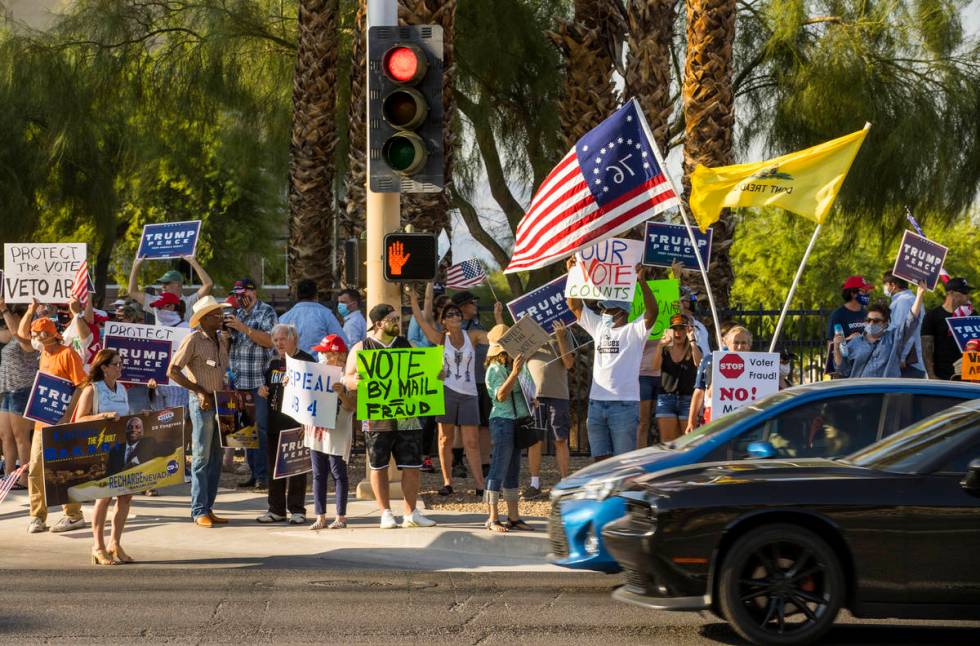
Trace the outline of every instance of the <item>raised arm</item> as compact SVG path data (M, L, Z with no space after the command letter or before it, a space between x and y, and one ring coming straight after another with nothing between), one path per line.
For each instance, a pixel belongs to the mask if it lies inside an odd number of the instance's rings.
M517 355L513 361L513 366L508 376L497 390L495 394L496 400L500 402L508 401L514 386L518 382L520 372L525 362L523 355Z
M574 366L574 358L571 351L568 346L568 336L567 327L560 321L555 321L552 326L553 333L555 334L558 345L561 360L566 370L571 370Z
M434 292L433 283L426 283L422 312L424 318L431 323L434 321L434 315L433 311L434 303ZM417 320L420 317L416 317Z
M899 322L900 327L899 329L900 337L895 347L901 352L905 347L907 343L914 335L918 329L918 320L921 314L924 295L927 290L926 285L924 281L918 281L916 296L908 315L904 321Z
M31 334L30 327L39 304L36 298L34 298L28 308L25 314L21 319L17 328L17 335L23 339L28 341L28 346L33 352L33 346L30 345ZM24 347L25 351L28 349Z
M127 296L144 306L146 299L146 294L140 288L138 282L138 277L143 259L138 257L134 259L127 288Z
M419 306L416 291L409 286L407 289L412 312L421 330L428 340L435 345L443 345L443 337L430 321L426 320Z
M664 333L657 348L652 360L652 370L656 372L662 370L663 355L665 349L669 350L673 344L673 337L669 327Z
M638 264L637 269L637 277L643 298L645 310L644 313L644 319L648 330L653 328L656 322L659 312L659 306L647 282L647 267Z
M213 280L196 258L193 256L186 256L184 258L196 273L201 281L202 285L197 291L198 298L203 298L211 293L214 285Z
M581 299L571 298L570 297L566 299L569 308L573 313L577 320L581 318L583 307L583 303ZM573 255L566 259L566 268L570 273L576 264L575 256Z
M494 305L494 317L496 325L506 324L503 313L505 308L501 302L497 301Z

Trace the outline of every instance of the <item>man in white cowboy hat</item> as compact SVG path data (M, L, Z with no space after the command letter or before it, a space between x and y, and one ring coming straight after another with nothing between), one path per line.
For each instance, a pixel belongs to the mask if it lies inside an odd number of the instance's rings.
M227 388L225 379L229 364L229 339L227 334L221 331L224 310L231 306L208 295L194 303L190 324L194 331L185 337L172 357L167 375L173 383L187 389L190 393L188 405L192 426L193 455L191 473L191 515L198 526L208 528L229 522L215 515L212 508L215 500L220 474L222 455L214 411L213 392Z

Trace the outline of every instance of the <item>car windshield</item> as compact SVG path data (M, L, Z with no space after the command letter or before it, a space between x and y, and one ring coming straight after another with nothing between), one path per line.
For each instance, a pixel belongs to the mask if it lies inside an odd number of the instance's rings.
M722 431L743 420L778 405L795 396L792 391L784 391L765 398L749 406L744 407L720 417L709 423L696 429L690 433L686 434L666 445L669 449L684 450L698 445L715 434Z
M852 465L878 470L899 473L917 473L936 458L944 453L967 434L975 430L980 422L980 411L974 406L956 406L905 428L901 431L840 460Z

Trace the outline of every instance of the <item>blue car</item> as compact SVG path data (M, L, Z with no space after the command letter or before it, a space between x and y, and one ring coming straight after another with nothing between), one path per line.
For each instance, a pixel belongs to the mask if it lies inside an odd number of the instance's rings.
M614 496L635 478L648 473L707 462L778 457L835 457L849 454L911 424L961 402L980 397L980 384L918 379L843 379L790 388L718 419L670 443L642 449L590 465L558 483L551 492L552 507L548 523L553 563L565 567L615 573L621 569L604 547L601 532L604 525L625 515L624 499Z

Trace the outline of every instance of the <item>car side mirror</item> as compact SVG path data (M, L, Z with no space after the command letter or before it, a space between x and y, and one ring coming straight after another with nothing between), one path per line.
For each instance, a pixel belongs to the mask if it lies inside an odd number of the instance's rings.
M747 453L751 459L768 459L776 457L777 453L775 448L769 441L756 441L750 443L747 448Z
M976 493L980 494L980 458L972 460L968 466L966 474L960 484L963 489L972 493Z

